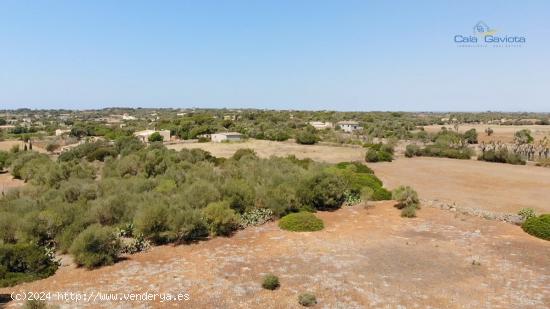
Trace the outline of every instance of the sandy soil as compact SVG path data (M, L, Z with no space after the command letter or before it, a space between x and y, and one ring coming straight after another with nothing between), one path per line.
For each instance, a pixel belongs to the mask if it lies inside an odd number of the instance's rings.
M14 140L7 140L5 141L0 141L0 150L5 151L9 151L15 145L19 145L21 151L22 150L24 149L24 144L22 141ZM47 153L47 151L39 146L33 143L33 150L42 153Z
M14 179L12 175L6 172L2 172L4 173L0 173L0 193L5 192L6 192L10 189L22 186L25 184L24 181L18 179Z
M51 292L65 291L84 293L188 293L191 300L173 303L102 301L63 304L62 308L88 307L117 308L298 308L297 295L308 290L317 296L320 308L547 308L550 304L550 243L527 235L518 227L510 224L463 216L432 208L425 208L418 212L419 217L414 219L401 218L391 202L383 202L368 210L359 205L332 212L317 213L325 222L326 227L323 231L311 233L297 233L282 231L273 223L241 231L230 238L219 238L190 245L154 247L151 251L134 255L114 265L91 271L76 269L72 266L62 267L53 277L11 288L0 289L0 293L8 294L14 291ZM267 273L274 273L280 277L281 287L275 291L263 290L260 285L261 277ZM11 302L7 307L15 307L17 303Z
M251 139L245 142L227 143L184 143L172 145L167 145L168 148L179 150L183 148L200 148L210 152L215 156L220 157L231 157L236 150L243 148L250 148L255 150L260 157L279 156L286 156L292 154L299 158L310 158L316 161L332 163L336 163L344 161L359 161L364 160L365 151L364 148L357 146L340 146L318 145L300 145L290 141L286 142L278 142Z
M486 142L492 141L513 142L513 139L515 132L525 129L530 130L536 142L546 136L550 137L550 126L536 125L515 126L483 125L468 125L464 124L459 126L459 132L462 133L470 129L475 128L478 133L478 140ZM433 133L439 131L444 126L438 125L424 126L425 131ZM490 137L485 134L485 129L489 127L492 128L494 132ZM448 125L447 128L454 128Z
M394 162L374 163L368 164L382 180L387 188L394 188L400 185L410 185L419 192L421 198L444 201L455 202L460 206L478 208L500 212L515 213L522 208L529 207L543 213L550 213L550 169L532 166L517 166L506 164L484 162L472 160L462 160L439 158L397 158Z

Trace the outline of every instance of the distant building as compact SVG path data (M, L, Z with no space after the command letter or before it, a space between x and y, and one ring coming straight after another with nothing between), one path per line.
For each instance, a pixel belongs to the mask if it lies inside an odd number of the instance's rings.
M242 134L235 132L223 132L219 133L211 134L211 141L214 142L234 141L240 141L242 138Z
M161 131L153 130L142 130L144 131L139 131L134 133L134 137L135 136L143 142L145 143L149 142L149 138L153 133L157 132L163 137L163 141L170 141L171 136L169 130L159 130Z
M359 123L355 121L342 121L337 123L343 131L350 133L354 131L363 129L360 125L359 127Z
M69 129L56 129L55 132L55 136L61 136L65 134L69 134L71 130Z
M124 115L123 113L122 119L125 120L136 120L137 118L133 116L129 115L126 112Z
M331 128L333 128L333 123L331 122L326 122L312 121L307 123L315 128L315 129L320 130Z

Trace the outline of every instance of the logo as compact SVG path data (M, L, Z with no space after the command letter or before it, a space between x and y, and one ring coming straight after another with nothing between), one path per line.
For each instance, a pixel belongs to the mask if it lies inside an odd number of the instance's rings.
M457 34L454 37L454 43L456 43L457 47L522 47L526 42L526 37L522 35L498 34L497 36L497 30L490 27L483 21L478 21L473 27L473 35Z

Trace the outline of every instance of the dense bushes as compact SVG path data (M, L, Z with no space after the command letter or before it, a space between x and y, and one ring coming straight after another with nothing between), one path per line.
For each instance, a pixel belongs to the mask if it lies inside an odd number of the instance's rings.
M370 199L389 199L389 192L382 187L382 182L362 163L343 163L333 166L295 157L261 159L248 150L239 151L233 158L220 160L199 149L175 151L155 143L145 147L130 138L121 138L113 145L109 145L118 155L104 157L104 162L89 163L87 157L99 148L86 146L78 149L70 156L56 162L49 160L46 156L31 152L11 153L9 160L19 175L30 181L29 185L12 192L0 199L0 242L15 244L32 242L41 246L71 253L79 265L93 267L113 263L121 252L135 252L140 243L151 242L157 244L171 242L182 243L217 235L230 235L236 228L264 223L270 219L305 210L335 210L347 200L354 201L368 192ZM125 229L123 241L137 245L123 249L117 239L121 228ZM101 177L96 180L95 171L100 168Z
M115 230L109 227L102 227L98 225L92 225L78 235L72 244L69 251L73 256L76 263L80 266L84 266L88 268L94 268L100 266L113 264L117 258L121 248L121 244L115 233Z
M297 143L307 145L311 145L317 143L320 139L318 135L317 134L316 129L311 126L307 126L307 127L297 132L295 138Z
M34 280L47 277L53 274L56 270L58 266L57 262L53 260L50 254L43 248L33 244L25 243L17 244L0 244L0 287L10 286L22 282Z
M500 149L496 150L490 149L492 150L486 150L478 156L478 160L483 161L502 163L506 163L516 165L525 165L526 161L519 155L512 152L505 148Z
M434 144L435 145L428 145L423 148L418 147L420 146L410 144L412 145L407 145L405 153L406 157L420 156L437 157L443 157L457 159L470 159L473 154L473 150L467 147L461 147L455 148L447 146Z
M304 212L292 213L287 215L281 218L278 224L280 228L285 230L297 232L312 231L318 231L323 229L324 227L323 221L310 212L302 211Z
M527 219L522 225L522 229L529 234L545 240L550 240L550 214L544 214L537 217L532 217Z
M392 146L388 144L384 144L378 143L380 144L365 145L368 149L365 156L365 161L370 162L384 162L382 161L390 162L393 160L393 156L394 150Z
M346 198L345 193L347 186L343 179L333 174L325 173L321 173L305 179L302 183L297 194L301 197L302 204L308 206L321 210L332 210L341 207Z

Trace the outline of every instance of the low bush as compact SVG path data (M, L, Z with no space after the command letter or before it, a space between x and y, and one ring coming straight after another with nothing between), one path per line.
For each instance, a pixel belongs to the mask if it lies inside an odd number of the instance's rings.
M478 160L483 161L502 163L506 163L516 165L525 165L526 161L519 155L507 150L506 148L496 150L487 150L478 156Z
M392 153L382 150L376 150L372 148L371 148L369 149L368 149L366 154L365 157L365 161L368 162L390 162L394 159Z
M278 224L280 228L285 230L298 232L311 231L318 231L324 229L324 224L322 220L318 218L312 213L303 211L304 212L292 213L287 215L281 218Z
M120 241L117 237L114 229L109 227L102 227L99 225L92 225L78 235L71 246L70 251L74 258L77 265L85 267L89 269L105 265L111 265L117 260L121 245Z
M275 216L272 210L268 208L256 208L258 209L253 209L242 214L240 220L240 226L244 228L250 226L254 226L261 225L271 220Z
M303 293L298 296L298 303L303 306L308 307L315 305L317 302L315 295L310 293Z
M418 145L414 144L410 144L406 146L405 155L406 157L410 158L416 156L421 156L422 154L421 149Z
M529 234L545 240L550 240L550 214L544 214L537 217L532 217L526 220L522 225L522 229Z
M244 157L249 156L256 158L257 156L256 152L252 149L248 148L242 148L240 149L239 149L233 154L232 159L237 160L237 161Z
M51 254L44 248L33 244L25 243L20 243L16 244L0 244L0 287L12 286L19 283L44 278L53 275L58 268L58 264L53 258Z
M408 207L413 207L418 208L419 202L418 194L415 190L408 186L401 186L397 188L392 192L392 198L398 202L395 206L399 209L402 209Z
M346 197L345 192L349 189L344 180L336 175L328 173L319 173L306 179L302 182L298 190L298 195L303 205L307 207L312 207L319 210L331 210L340 208L344 202Z
M534 209L530 208L522 208L518 213L518 214L524 221L533 217L536 217L536 213L535 213Z
M269 274L263 277L262 286L264 289L273 290L277 289L280 285L278 277L272 274Z
M230 208L229 202L225 201L210 203L207 207L203 209L203 215L208 225L211 234L215 236L220 235L226 236L230 235L233 231L237 229L239 225L239 217L234 210Z
M546 167L550 167L550 158L545 158L547 159L541 159L537 160L536 165L537 166Z
M300 144L307 145L311 145L317 143L320 139L314 127L309 126L304 129L297 132L295 138L297 143Z
M416 207L412 206L407 206L409 207L402 208L401 211L401 215L402 217L411 218L416 217Z

